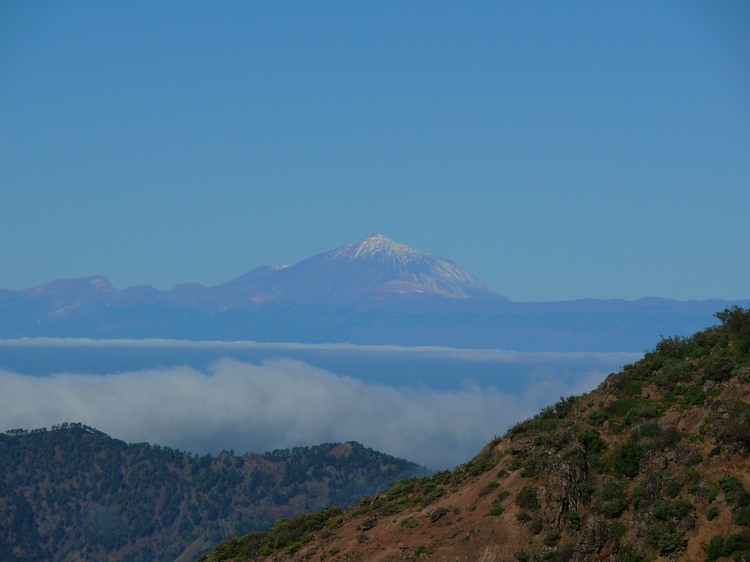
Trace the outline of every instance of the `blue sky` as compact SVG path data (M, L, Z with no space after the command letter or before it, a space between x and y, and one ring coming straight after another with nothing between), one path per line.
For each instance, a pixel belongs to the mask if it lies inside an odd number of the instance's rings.
M501 294L515 300L663 297L686 299L750 297L750 33L750 5L746 2L155 2L0 2L0 288L21 289L52 279L104 274L119 288L142 283L164 288L190 280L215 285L259 265L292 263L375 232L457 262Z

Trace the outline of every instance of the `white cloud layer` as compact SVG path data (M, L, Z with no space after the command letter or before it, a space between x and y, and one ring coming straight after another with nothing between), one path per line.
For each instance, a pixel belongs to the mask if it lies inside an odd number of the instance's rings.
M128 442L146 441L200 453L232 449L238 453L356 439L367 446L435 468L450 468L471 458L494 435L501 435L509 425L534 413L542 406L555 401L558 397L590 390L605 374L595 371L580 376L572 383L549 377L538 378L517 396L494 388L473 386L445 390L386 386L339 375L297 360L277 359L254 364L221 358L204 372L191 367L174 367L101 375L63 373L46 376L31 376L0 370L0 429L48 427L66 421L82 422Z
M258 342L247 340L227 341L209 340L203 341L160 338L132 339L57 338L48 337L0 338L0 348L70 348L74 349L89 348L162 349L206 349L230 351L235 350L261 350L333 352L357 354L361 353L400 356L442 358L469 361L506 363L531 360L536 363L558 363L584 358L589 361L596 360L611 363L616 361L621 364L638 359L643 355L635 352L545 351L521 351L497 349L484 349L437 346L415 346L333 343Z

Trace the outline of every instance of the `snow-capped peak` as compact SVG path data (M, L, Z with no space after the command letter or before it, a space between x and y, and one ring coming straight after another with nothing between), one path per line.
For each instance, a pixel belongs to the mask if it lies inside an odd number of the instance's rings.
M499 298L475 278L452 262L396 242L377 232L361 240L306 259L291 266L258 268L220 287L222 291L240 287L243 301L261 302L314 302L321 303L363 301L401 296L428 296L455 299L486 298Z
M345 287L351 294L427 294L460 299L484 296L496 296L475 278L452 262L396 242L380 233L375 233L355 243L340 247L307 262L307 266L314 264L320 257L334 275L332 284L339 294Z
M414 249L403 244L397 243L380 233L375 233L355 243L344 246L334 251L329 257L329 261L344 259L353 260L372 259L405 265L411 262L431 257L429 254Z

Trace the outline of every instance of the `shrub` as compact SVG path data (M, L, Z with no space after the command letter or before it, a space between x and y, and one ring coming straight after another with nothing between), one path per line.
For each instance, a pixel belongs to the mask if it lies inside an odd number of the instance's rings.
M719 486L724 493L725 497L728 502L734 502L744 490L744 488L740 480L735 476L727 476L729 477L724 477L719 480Z
M544 408L535 416L517 424L510 428L507 433L511 437L523 434L532 431L538 433L549 433L555 431L561 424L580 398L577 396L570 396L566 398L561 397L559 401L553 405L548 406Z
M660 406L654 403L651 403L630 409L625 416L625 423L629 425L638 419L647 418L654 418L660 416L662 412Z
M718 507L713 505L707 508L705 513L707 520L711 521L717 517L719 515L720 511Z
M525 509L521 509L516 515L517 520L523 524L531 520L531 516Z
M738 533L730 534L726 539L719 535L715 535L704 547L706 554L706 560L712 562L720 558L736 555L736 559L741 559L741 556L750 554L750 532L744 530Z
M637 407L642 400L634 398L621 398L610 403L606 406L605 411L609 417L615 417L620 418L625 416L628 412Z
M566 523L571 527L577 531L580 527L580 520L581 522L580 515L574 510L569 510L564 513L563 518Z
M638 555L636 551L631 547L629 546L624 549L622 562L646 562L644 558Z
M694 343L690 347L688 354L688 357L695 359L702 357L709 354L710 350L708 347Z
M662 522L656 524L649 528L648 533L648 542L661 554L667 556L677 553L684 549L687 544L687 540L683 532L675 529L671 525Z
M624 484L610 478L605 481L598 493L599 496L604 500L622 499L624 496Z
M703 370L707 379L720 382L727 380L732 377L732 372L737 363L736 358L720 355L710 359L704 367Z
M666 358L679 359L685 356L687 349L687 340L679 336L673 336L669 337L665 337L656 344L654 351Z
M629 478L633 478L637 476L639 472L640 461L643 455L643 451L639 445L632 441L628 441L617 448L614 455L614 464L613 468L615 472L623 475Z
M662 430L661 426L657 423L651 422L644 422L637 426L632 432L633 437L636 439L644 437L647 438L652 438L657 436L661 434Z
M739 525L746 526L750 525L750 505L746 505L738 508L733 512L733 519L735 523Z
M516 495L516 503L519 507L532 510L536 510L540 508L537 492L535 488L526 484Z
M660 498L653 503L652 512L656 518L665 521L669 521L683 517L691 511L692 505L688 502L684 500L680 500L672 502Z
M268 555L278 548L285 548L290 552L297 550L305 542L309 540L311 531L320 530L343 512L339 507L329 507L322 510L275 523L269 531L251 533L243 537L231 540L221 544L215 552L224 558L253 557L257 555Z
M691 364L681 360L669 358L664 363L654 380L655 383L660 386L672 387L676 384L686 382L691 380L693 375L693 368Z
M617 499L605 502L601 506L602 511L607 517L612 518L616 518L620 516L625 510L627 506L626 502L622 499Z
M675 498L680 491L681 487L679 483L675 480L670 480L666 483L665 490L666 494L671 498Z
M729 334L731 340L739 355L746 355L750 350L750 309L744 309L738 306L733 306L715 314Z
M730 534L724 542L724 555L729 556L736 552L742 552L750 549L750 532L743 530L742 532Z
M488 494L499 486L498 482L494 480L493 480L489 482L480 490L479 495L483 496Z
M540 451L536 452L537 453L528 454L523 457L522 468L520 475L525 478L535 478L540 474L547 464L547 456Z
M683 405L686 406L700 405L704 404L707 394L702 390L702 385L696 384L687 389L684 395L683 400Z
M668 426L663 428L659 435L649 440L646 445L651 449L663 449L672 447L678 443L682 438L682 434L673 426Z
M600 435L596 430L591 429L587 429L577 433L576 438L586 450L587 454L596 454L606 450L606 444L602 439Z
M589 412L587 418L589 423L593 425L602 425L607 419L607 414L601 410L593 410Z
M489 470L495 466L499 459L494 458L489 454L487 455L478 455L468 462L465 466L468 473L473 476L477 476Z
M620 539L625 535L626 531L626 527L622 524L615 522L610 523L610 527L614 535L619 539Z
M733 400L727 403L728 417L717 423L720 441L727 443L736 443L750 450L750 404L739 400Z
M580 497L581 502L586 505L590 503L591 497L595 489L592 485L586 482L580 482L577 487Z
M702 456L697 452L692 452L684 464L688 467L693 467L701 463L703 460Z
M724 546L724 538L720 535L714 535L708 543L703 545L704 550L706 553L706 559L708 562L712 562L723 556Z
M546 546L551 547L557 544L560 538L560 532L556 529L552 529L547 531L542 539L542 543Z
M647 490L645 485L642 483L633 488L632 494L633 506L636 509L640 509L641 505L646 500L651 498L647 496Z

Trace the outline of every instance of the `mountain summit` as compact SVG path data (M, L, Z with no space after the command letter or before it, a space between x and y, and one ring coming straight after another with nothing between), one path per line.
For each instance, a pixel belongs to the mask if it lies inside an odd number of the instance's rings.
M330 298L337 300L362 297L381 298L394 295L435 296L452 299L487 298L499 297L474 277L452 262L393 241L377 232L356 243L343 246L301 262L296 267L312 280L319 280L322 288L325 284Z
M255 302L280 301L317 303L348 302L363 299L384 299L392 297L440 297L450 299L496 299L501 298L474 277L452 262L393 241L379 232L361 240L312 257L291 266L258 268L224 285L224 289L240 290L248 296L253 293Z
M346 260L350 261L368 259L382 263L388 262L405 266L411 263L433 257L426 253L396 242L380 233L375 233L356 243L343 246L328 253L330 261L339 260Z
M370 262L381 270L378 292L406 294L430 294L455 299L498 297L473 276L452 262L393 241L378 232L355 244L344 246L326 254L329 264L353 264Z

